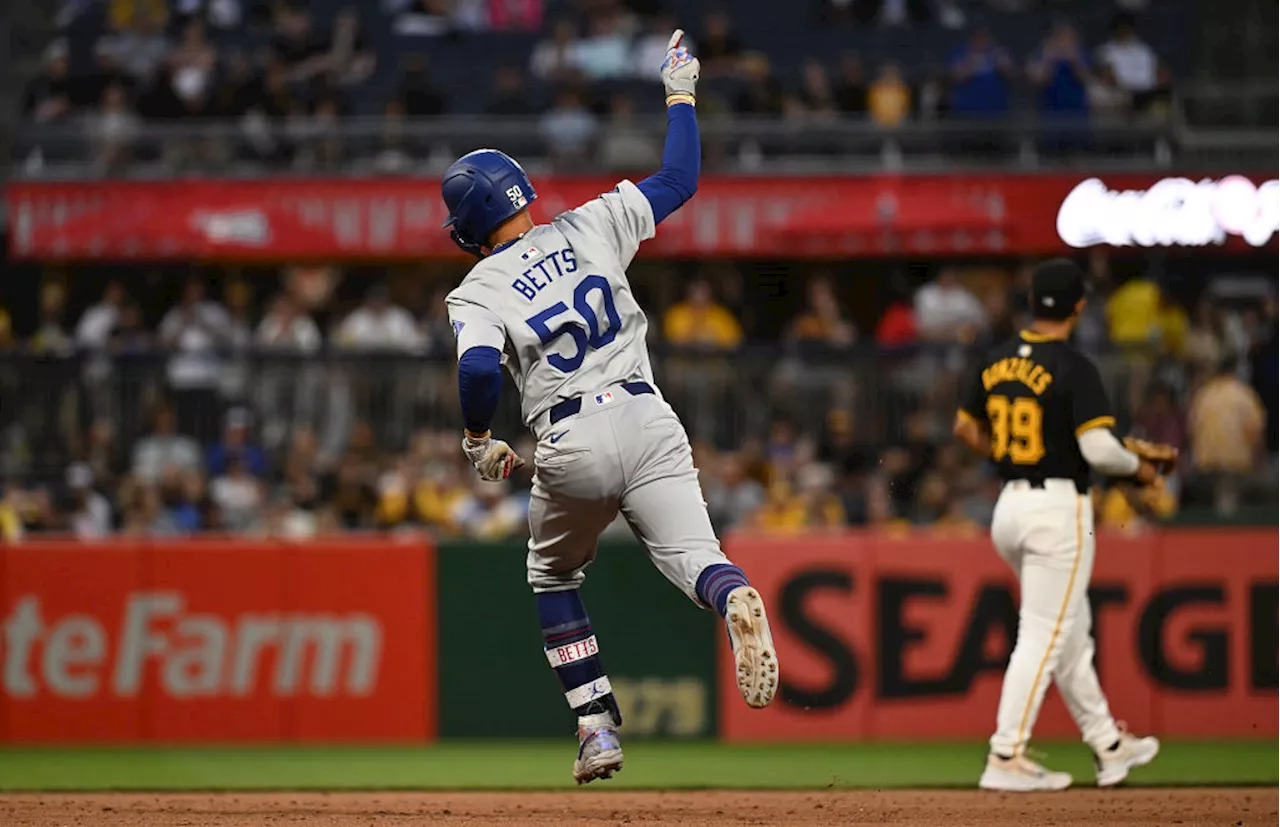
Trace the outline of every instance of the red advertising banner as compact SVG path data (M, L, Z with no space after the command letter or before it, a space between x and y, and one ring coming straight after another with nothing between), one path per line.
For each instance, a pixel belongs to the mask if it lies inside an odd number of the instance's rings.
M984 739L993 729L1004 669L1017 629L1016 581L986 540L896 539L858 534L841 537L780 539L735 537L727 549L768 601L782 677L778 698L766 710L750 710L739 699L727 645L722 645L720 692L721 735L728 740ZM1097 667L1114 714L1136 732L1185 737L1277 737L1277 532L1273 530L1184 530L1134 537L1102 535L1091 587ZM1079 734L1053 688L1034 734L1039 738L1076 738Z
M1272 243L1280 214L1280 184L1257 177L1119 175L1096 178L1081 174L1005 175L928 176L704 177L696 198L666 221L643 253L662 257L761 256L808 258L932 254L941 255L1048 254L1091 245L1214 247L1237 251ZM312 180L36 182L11 183L5 191L12 257L24 260L232 260L405 259L459 255L441 225L446 216L435 179ZM543 221L611 189L617 181L607 178L550 178L538 180L534 217Z
M0 743L280 741L421 741L434 737L436 726L434 553L428 542L322 541L302 546L277 542L199 540L168 543L118 541L104 544L33 542L0 550Z

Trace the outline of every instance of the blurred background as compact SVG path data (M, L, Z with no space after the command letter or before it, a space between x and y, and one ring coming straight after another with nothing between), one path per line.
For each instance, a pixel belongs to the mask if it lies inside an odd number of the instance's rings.
M1078 247L1093 294L1076 340L1102 367L1124 431L1178 444L1185 457L1167 496L1146 513L1103 491L1102 520L1137 531L1148 520L1275 520L1276 277L1274 181L1276 156L1275 7L1265 3L1032 0L815 0L786 9L758 2L664 4L642 0L392 0L354 5L223 0L79 0L14 6L8 121L7 275L0 284L0 531L7 542L46 534L172 536L210 532L299 538L340 531L423 529L441 537L510 538L524 533L528 471L505 485L478 484L458 450L452 341L441 298L467 271L438 228L437 175L456 155L494 145L522 159L545 197L534 210L544 217L658 166L665 121L655 74L670 30L688 29L704 67L698 107L705 141L704 190L631 270L646 309L660 382L693 434L707 498L719 529L779 533L856 528L981 533L999 488L993 475L949 441L950 416L975 351L1026 324L1026 279L1035 257ZM1143 190L1181 176L1233 182L1148 198L1130 211L1115 190ZM1099 176L1111 190L1074 210L1059 209L1077 184ZM521 435L509 386L503 432ZM1262 231L1222 217L1244 212Z
M522 160L537 186L539 221L658 168L665 126L658 69L671 29L683 26L703 64L698 104L705 154L700 192L643 247L628 275L646 311L657 380L689 429L712 520L773 607L786 679L775 709L747 719L716 660L724 635L653 572L623 523L611 527L586 591L632 735L758 739L968 738L954 762L852 756L848 776L889 784L972 783L1016 620L1010 580L985 538L1000 481L949 437L959 392L982 350L1028 323L1027 282L1036 260L1068 254L1087 271L1091 294L1074 342L1099 364L1123 433L1178 445L1183 457L1167 487L1148 496L1099 485L1098 660L1117 708L1140 733L1275 739L1277 452L1277 12L1275 2L1166 0L734 0L382 0L359 3L238 0L25 0L5 5L12 49L1 81L5 256L0 301L0 589L9 654L0 694L0 741L400 740L564 735L567 716L541 650L521 566L531 468L502 483L480 483L460 452L453 341L442 298L469 269L442 229L438 176L457 155L491 145ZM211 762L198 786L313 783L560 784L559 755L500 751L429 774L379 758L352 775L318 761L257 772L251 755ZM79 774L0 750L0 785L162 786L194 783L155 756L97 762ZM1197 745L1169 758L1167 782L1271 780L1275 762L1227 744L1213 761ZM653 759L654 783L715 785L755 766L772 785L776 766ZM497 432L533 455L508 382ZM788 763L797 785L832 776L831 752ZM1065 711L1051 707L1043 731L1070 735Z

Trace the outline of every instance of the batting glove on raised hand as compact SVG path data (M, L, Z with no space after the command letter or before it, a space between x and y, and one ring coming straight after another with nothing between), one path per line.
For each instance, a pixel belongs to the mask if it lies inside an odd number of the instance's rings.
M507 478L516 469L525 463L505 441L494 440L487 431L483 436L475 436L466 432L461 449L485 481L499 481Z
M668 105L680 102L694 103L696 95L696 86L700 71L700 62L681 43L684 36L683 29L676 29L669 42L665 58L660 69L660 73L666 92Z

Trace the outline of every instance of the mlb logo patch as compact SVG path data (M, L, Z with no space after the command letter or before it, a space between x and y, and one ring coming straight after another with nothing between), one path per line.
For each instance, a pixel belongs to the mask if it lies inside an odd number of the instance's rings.
M455 338L459 337L461 332L466 324L461 321L452 321L452 327Z
M528 261L534 258L539 257L542 255L541 251L537 248L532 246L520 255L523 260Z
M527 204L527 199L523 193L522 188L518 185L514 185L507 189L505 193L513 206L518 209L524 208Z
M610 403L614 398L612 392L604 392L595 396L595 401L598 406L604 405Z

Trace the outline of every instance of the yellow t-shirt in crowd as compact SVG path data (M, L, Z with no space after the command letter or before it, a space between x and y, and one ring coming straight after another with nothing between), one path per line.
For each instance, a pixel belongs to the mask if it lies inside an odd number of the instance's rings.
M908 86L903 82L877 81L870 86L867 100L868 110L873 120L881 126L892 127L900 125L909 115L911 107L911 94Z
M669 343L679 345L708 345L726 349L736 347L744 337L741 326L731 313L724 307L714 304L701 308L696 308L684 302L671 306L664 318L664 336Z
M1105 311L1111 340L1115 343L1125 345L1150 343L1159 326L1160 306L1160 290L1154 282L1143 279L1133 279L1120 286L1106 302Z

